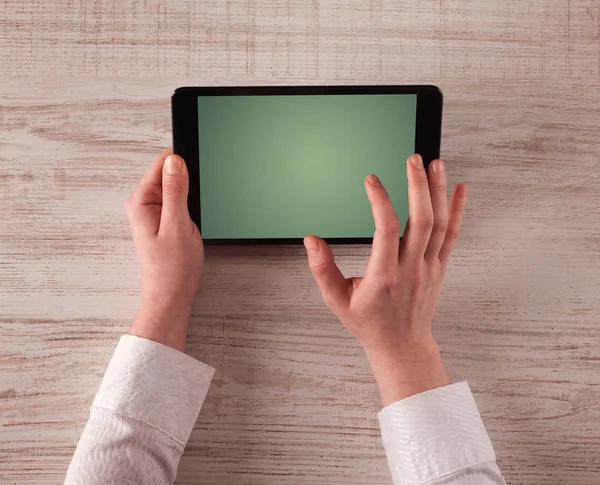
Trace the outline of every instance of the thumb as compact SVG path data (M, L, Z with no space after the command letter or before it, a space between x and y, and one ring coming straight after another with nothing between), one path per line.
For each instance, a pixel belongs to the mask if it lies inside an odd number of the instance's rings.
M187 168L184 161L180 156L172 154L167 157L163 166L162 177L162 197L161 228L176 224L189 220L189 214L187 202L189 187L189 178Z
M321 291L324 300L331 310L336 314L344 309L349 304L348 281L344 277L335 262L333 254L327 244L321 238L311 235L304 238L304 244L307 251L309 266Z

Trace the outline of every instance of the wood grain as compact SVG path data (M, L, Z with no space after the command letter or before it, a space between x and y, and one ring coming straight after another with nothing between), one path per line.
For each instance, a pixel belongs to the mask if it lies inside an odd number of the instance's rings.
M119 335L127 330L139 296L139 274L122 204L156 151L170 143L169 97L175 86L191 84L437 83L446 93L443 150L453 180L470 184L470 206L436 319L436 332L452 377L470 382L509 484L591 484L600 482L600 244L599 176L600 134L600 3L591 0L425 1L284 1L8 0L0 1L0 430L0 484L61 483L89 407ZM216 376L182 462L178 484L224 484L390 483L376 420L380 402L363 353L322 304L300 248L209 248L204 288L194 312L188 353L216 367ZM336 253L346 274L361 274L369 248L341 247Z

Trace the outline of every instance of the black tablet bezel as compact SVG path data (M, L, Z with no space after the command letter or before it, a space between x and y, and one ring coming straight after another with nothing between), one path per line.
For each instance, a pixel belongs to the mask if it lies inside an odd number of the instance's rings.
M415 146L415 152L422 155L426 169L431 161L439 158L441 137L443 96L441 91L438 87L431 85L333 86L264 86L224 87L179 87L172 96L173 151L185 160L190 178L188 205L191 217L202 233L201 220L200 195L197 96L304 95L341 95L364 94L417 94L417 112ZM264 239L204 239L204 245L302 244L303 238L266 238ZM373 238L325 238L327 242L333 244L370 244Z

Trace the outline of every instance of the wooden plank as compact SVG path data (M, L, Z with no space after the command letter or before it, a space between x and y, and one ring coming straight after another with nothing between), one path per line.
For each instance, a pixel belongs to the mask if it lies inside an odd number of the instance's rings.
M56 76L67 75L148 77L157 75L220 78L247 78L362 79L406 82L421 78L436 80L441 78L464 79L496 78L507 79L598 79L600 68L598 49L598 3L594 0L515 0L478 2L470 0L446 1L419 1L371 0L365 3L346 0L266 0L234 1L101 0L85 1L63 0L4 0L0 8L0 62L4 75Z

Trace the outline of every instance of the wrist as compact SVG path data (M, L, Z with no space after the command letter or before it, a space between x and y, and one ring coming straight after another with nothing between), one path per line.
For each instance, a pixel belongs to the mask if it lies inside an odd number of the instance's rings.
M384 407L403 399L435 388L442 387L450 383L448 376L436 343L432 340L431 342L403 347L392 354L376 349L364 348L378 386Z
M131 327L130 334L149 339L183 352L185 348L187 333L193 302L187 299L173 298L165 298L142 296L141 302Z

